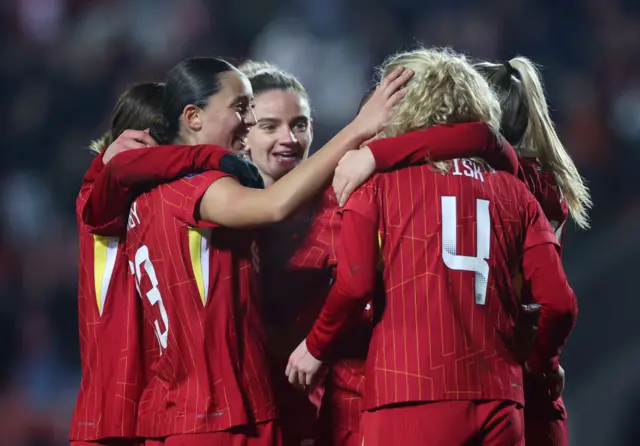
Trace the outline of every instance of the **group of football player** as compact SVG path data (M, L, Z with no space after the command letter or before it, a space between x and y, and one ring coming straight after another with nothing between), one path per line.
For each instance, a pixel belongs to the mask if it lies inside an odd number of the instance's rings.
M380 67L376 84L363 98L357 116L312 156L308 156L313 136L312 102L302 83L292 75L268 63L250 61L236 67L219 58L187 58L169 71L163 83L140 83L124 92L114 107L111 129L91 146L97 153L83 181L76 207L80 243L79 316L82 378L70 434L71 445L252 445L381 446L400 445L568 445L560 352L576 321L577 305L560 260L562 240L569 214L580 228L588 228L589 191L558 137L550 117L539 73L532 62L520 56L505 63L473 63L465 56L448 49L424 47L390 56Z

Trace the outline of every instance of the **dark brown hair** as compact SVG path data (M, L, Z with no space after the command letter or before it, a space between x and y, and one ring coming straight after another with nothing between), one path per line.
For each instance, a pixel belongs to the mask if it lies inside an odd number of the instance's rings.
M226 72L237 71L234 66L222 59L210 57L198 57L184 60L171 69L167 75L162 102L162 110L163 120L151 127L151 135L161 144L168 144L174 142L180 131L180 119L185 107L190 104L203 108L208 104L210 97L219 92L221 88L220 75Z
M123 131L128 129L139 130L144 130L151 127L161 120L161 106L164 87L162 83L151 82L138 84L125 91L119 98L114 108L110 130L101 137L90 144L90 149L98 153L104 151Z

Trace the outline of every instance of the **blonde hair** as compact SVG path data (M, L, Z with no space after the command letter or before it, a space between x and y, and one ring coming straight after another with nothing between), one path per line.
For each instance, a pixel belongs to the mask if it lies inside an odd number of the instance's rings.
M89 150L90 150L98 154L102 153L113 141L112 139L111 132L107 132L97 139L89 143Z
M380 77L383 78L396 68L401 66L413 70L415 74L407 84L408 90L406 96L398 105L391 121L384 132L386 136L391 137L436 125L465 122L482 121L498 131L501 117L501 112L498 99L486 80L473 67L465 56L447 48L419 48L419 49L394 55L387 59L380 69Z
M516 147L533 150L543 168L553 174L560 190L565 197L572 217L578 226L583 229L589 228L588 213L592 203L589 190L570 156L560 140L550 115L541 77L536 65L526 57L515 57L505 64L482 63L477 65L477 69L484 74L497 90L504 113L501 130L510 143Z

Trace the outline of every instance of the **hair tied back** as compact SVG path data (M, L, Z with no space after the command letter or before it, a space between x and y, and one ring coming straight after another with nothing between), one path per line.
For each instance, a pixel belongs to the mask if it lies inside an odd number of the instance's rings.
M518 70L511 65L510 61L508 61L503 64L508 74L515 77L519 80L521 80L520 74Z
M266 74L274 74L279 72L279 70L275 68L271 67L266 67L258 70L253 74L254 77Z

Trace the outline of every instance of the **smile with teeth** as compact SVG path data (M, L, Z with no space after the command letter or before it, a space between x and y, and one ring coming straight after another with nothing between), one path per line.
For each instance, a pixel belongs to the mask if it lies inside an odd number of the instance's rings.
M277 160L282 161L296 160L300 157L299 156L297 152L281 152L277 153L272 154Z

